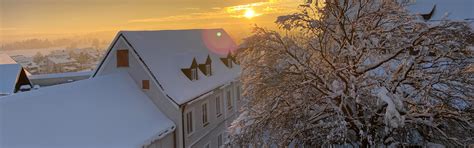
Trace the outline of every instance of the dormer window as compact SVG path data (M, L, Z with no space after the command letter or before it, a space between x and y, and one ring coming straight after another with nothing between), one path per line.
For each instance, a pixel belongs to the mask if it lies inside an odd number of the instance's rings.
M233 60L229 58L227 59L228 61L228 67L231 68L233 67Z
M199 64L199 68L204 75L209 76L213 75L212 74L212 65L211 67L212 61L209 55L208 55L206 60L204 64Z
M186 77L192 81L197 80L199 79L198 74L198 65L195 58L194 58L192 63L190 67L189 68L185 68L181 69L181 70Z
M116 62L117 67L129 67L129 54L127 49L120 49L116 51L116 58L117 64Z
M211 65L210 64L206 64L206 75L209 76L211 75Z
M197 80L198 79L198 75L197 70L198 69L195 68L191 69L191 76L192 76L191 80Z
M436 5L434 5L432 9L429 13L425 14L421 14L422 18L426 21L430 20L432 17L436 9Z
M224 64L225 65L229 68L233 68L233 62L236 62L234 57L232 56L230 52L229 52L227 56L228 57L222 58L220 58L221 60Z

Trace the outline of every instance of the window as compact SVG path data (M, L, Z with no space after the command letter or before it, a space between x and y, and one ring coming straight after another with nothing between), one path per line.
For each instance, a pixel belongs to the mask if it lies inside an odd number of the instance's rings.
M223 138L222 134L219 134L217 138L218 142L218 145L217 146L219 147L223 145Z
M186 120L187 126L186 124L187 129L187 133L190 134L193 132L193 112L191 111L187 113L186 116Z
M232 68L233 67L232 63L233 65L232 60L231 58L226 59L228 60L228 64L229 68Z
M210 64L206 64L206 72L207 76L211 76L211 65Z
M227 99L227 105L228 109L232 109L232 99L230 90L228 90L226 94L228 95L226 95Z
M191 70L191 74L192 80L197 80L198 78L197 68L192 68Z
M142 80L142 89L147 89L148 91L149 87L149 80Z
M236 92L237 100L239 100L240 102L241 94L240 89L241 91L240 86L237 86L236 88Z
M203 103L205 104L202 104L202 119L203 127L204 127L209 124L208 119L208 114L207 103Z
M117 58L116 56L117 63L117 67L129 67L129 55L128 50L124 49L119 49L121 50L117 50L116 54Z
M222 113L221 108L221 98L222 97L218 96L214 99L217 99L215 100L216 104L216 114L218 118Z

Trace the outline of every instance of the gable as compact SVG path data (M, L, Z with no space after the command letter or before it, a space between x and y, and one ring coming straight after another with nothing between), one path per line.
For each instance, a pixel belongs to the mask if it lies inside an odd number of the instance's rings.
M0 64L0 95L11 94L15 93L18 87L20 86L17 86L18 79L20 78L20 72L22 71L22 67L18 64Z
M26 85L30 85L31 87L31 83L27 76L26 72L22 67L19 74L15 87L15 92L19 90L21 86Z

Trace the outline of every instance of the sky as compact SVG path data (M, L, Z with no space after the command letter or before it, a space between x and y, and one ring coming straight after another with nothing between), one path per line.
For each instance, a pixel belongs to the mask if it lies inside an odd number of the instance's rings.
M1 42L6 42L36 37L64 36L70 34L82 34L98 32L116 32L120 30L157 30L203 28L223 28L232 35L238 38L245 36L250 32L252 27L256 25L270 28L275 27L274 22L277 16L290 13L295 11L302 0L0 0L0 38Z

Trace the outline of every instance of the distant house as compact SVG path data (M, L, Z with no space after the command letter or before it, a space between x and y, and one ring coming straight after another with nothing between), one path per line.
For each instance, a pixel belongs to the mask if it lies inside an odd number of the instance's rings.
M466 21L470 23L471 27L474 27L474 10L473 12L474 1L470 0L456 0L452 1L444 0L411 0L411 5L408 6L408 10L413 13L421 15L423 19L429 22L438 22L447 19L455 21Z
M10 95L17 92L21 90L20 88L23 86L27 86L26 90L32 87L30 82L27 76L27 72L23 69L21 65L17 63L7 55L5 54L0 54L0 97L3 96Z
M136 147L157 148L180 147L222 147L228 140L227 128L235 117L240 105L240 67L233 54L237 46L223 29L197 29L195 30L135 31L122 31L118 33L109 49L90 79L42 88L38 90L5 97L0 100L0 147Z
M43 62L43 66L49 72L57 73L62 72L72 72L76 70L77 68L77 66L76 61L68 56L47 56L45 60Z
M81 71L77 72L70 72L60 73L44 74L30 75L28 76L32 84L37 85L41 87L57 85L62 84L69 83L90 78L92 71Z
M80 70L93 69L97 66L97 62L101 60L104 52L106 51L90 48L79 48L77 49L72 49L70 52L71 57L76 60L78 68L80 68Z
M40 72L39 66L34 62L33 63L33 58L24 56L22 55L16 55L11 57L13 59L24 68L30 73L31 73L35 74Z

